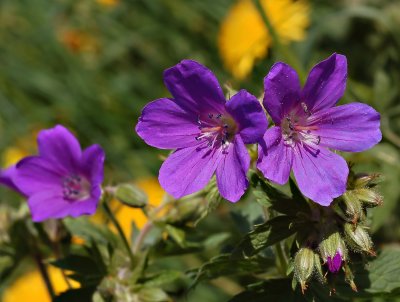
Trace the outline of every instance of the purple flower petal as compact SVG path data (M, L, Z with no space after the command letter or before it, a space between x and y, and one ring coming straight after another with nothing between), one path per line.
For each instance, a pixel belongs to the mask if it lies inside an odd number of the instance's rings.
M245 90L241 90L231 98L226 104L226 109L232 116L239 125L239 133L242 139L245 144L250 144L255 143L261 140L268 126L266 116L261 105L258 101L256 97L249 93Z
M271 128L270 128L265 132L264 139L259 145L258 151L259 155L257 164L257 168L261 171L266 178L274 182L282 185L286 183L289 178L293 160L293 153L292 148L285 146L282 136L281 128L276 126Z
M27 157L21 160L16 166L16 172L13 179L14 179L15 184L19 189L23 193L28 196L42 191L51 190L56 187L61 190L63 173L62 175L53 164L46 159L36 156L31 157Z
M303 146L299 145L294 149L293 170L296 180L301 191L304 195L323 206L329 206L333 199L343 194L346 190L347 177L349 172L346 161L342 157L323 148L317 148L314 146L303 144Z
M225 99L223 92L217 80L212 72L204 66L194 61L188 60L183 60L183 61L171 68L167 69L164 73L164 80L165 84L179 106L189 112L193 112L197 114L204 113L206 114L211 113L223 113L224 109Z
M67 129L60 125L58 125L53 128L45 130L40 131L38 138L38 144L39 152L40 156L48 160L52 161L55 167L64 172L78 169L76 164L79 163L81 156L81 148L79 143L72 133Z
M314 113L325 108L329 108L335 105L339 99L343 96L346 87L347 71L347 60L345 56L337 54L333 54L332 56L314 66L310 72L302 93L301 99L307 106L310 111Z
M56 190L47 190L45 191L38 192L29 197L28 202L29 207L32 215L32 220L35 222L40 222L49 219L54 219L63 218L67 216L77 217L83 215L88 215L93 214L96 210L98 200L92 199L76 202L69 202L63 199L62 193Z
M15 184L13 180L15 176L16 171L16 167L14 164L6 169L0 171L0 184L4 185L13 190L17 192L22 194Z
M199 132L197 121L198 119L198 115L186 111L178 104L172 100L164 98L165 99L159 99L148 104L143 110L136 127L136 131L141 138L148 144L155 147L165 149L170 149L181 148L194 145L197 143L195 137Z
M283 115L289 112L286 112L291 109L294 104L300 100L300 90L301 92L300 82L297 73L289 65L280 62L273 65L273 66L268 74L264 79L264 89L265 93L263 102L265 108L268 112L276 125L280 125Z
M250 157L244 144L240 136L236 135L233 141L225 151L227 153L219 163L216 172L217 183L220 194L226 199L232 202L237 202L247 189L249 183L246 176L248 170L250 165Z
M338 252L336 252L335 256L332 258L328 256L327 261L329 271L333 273L337 273L340 270L342 262L342 258L340 253Z
M316 113L312 118L309 125L315 125L319 128L312 133L321 137L320 145L342 151L357 152L363 151L370 148L376 144L381 140L382 136L380 129L380 114L371 107L365 104L357 103L350 104L329 108Z
M222 158L220 150L208 147L206 143L202 143L197 146L180 149L177 150L167 158L161 167L159 173L159 180L160 184L165 190L176 198L178 198L198 191L205 187L214 173L221 158Z
M105 154L103 149L98 145L92 145L84 150L82 154L82 158L81 163L83 174L90 180L92 187L100 185L103 181L104 175L104 166Z

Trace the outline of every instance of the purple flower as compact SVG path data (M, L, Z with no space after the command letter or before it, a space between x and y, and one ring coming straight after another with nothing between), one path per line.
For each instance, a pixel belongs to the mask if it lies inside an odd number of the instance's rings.
M15 174L16 168L14 164L6 169L0 171L0 184L5 186L19 193L21 193L16 186L13 180L13 178Z
M227 102L220 86L213 73L205 67L195 61L185 60L164 72L164 82L174 98L162 98L149 103L143 110L136 128L138 135L149 145L163 149L177 149L163 164L159 173L159 182L165 190L176 198L193 193L202 189L209 181L215 172L219 190L222 196L232 202L236 202L246 190L248 183L246 176L250 163L250 158L246 149L245 144L255 143L261 139L267 127L267 121L261 105L255 97L244 90L240 91Z
M334 198L343 194L346 189L346 182L349 170L345 160L328 149L353 152L359 152L372 147L381 140L380 121L380 115L374 109L367 105L359 103L355 103L334 107L343 95L346 87L347 69L346 56L334 54L327 59L314 66L309 75L305 87L301 89L300 82L296 73L291 67L283 63L276 63L264 80L265 90L264 105L276 125L266 131L263 142L259 147L258 169L262 171L265 177L279 184L287 183L292 168L299 187L303 194L321 205L328 206Z
M342 262L342 256L339 250L338 250L333 258L329 256L327 258L327 262L329 271L333 273L337 273L340 270Z
M21 160L17 165L12 179L18 190L28 197L28 202L33 220L37 222L52 218L62 218L68 216L76 217L86 214L94 214L101 195L101 184L103 180L103 168L105 156L102 148L97 145L93 145L82 151L79 143L73 135L63 126L59 125L51 129L39 131L38 140L39 155L27 157Z

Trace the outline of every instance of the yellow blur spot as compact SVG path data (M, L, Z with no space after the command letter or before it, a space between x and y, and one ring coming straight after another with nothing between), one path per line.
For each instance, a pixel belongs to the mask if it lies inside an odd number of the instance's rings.
M15 164L20 160L25 157L29 155L27 151L17 147L10 147L6 149L3 154L3 167L5 168Z
M218 45L221 56L227 69L238 79L243 79L251 72L256 60L266 57L269 48L271 47L272 39L259 13L251 0L239 0L230 10L222 23L218 37ZM309 13L310 9L307 0L260 0L263 8L275 30L283 43L287 43L291 41L300 41L304 39L306 34L305 30L308 26L310 22Z
M112 7L116 6L119 2L119 0L96 0L98 4L102 5L103 6Z
M98 52L99 48L99 44L96 38L88 33L81 30L75 29L62 29L58 34L59 41L69 50L74 53L94 53Z
M5 290L2 302L22 302L26 301L39 302L52 302L46 288L45 284L38 270L36 270L27 273L16 280L10 287ZM68 289L68 286L62 274L61 270L48 266L48 273L54 288L57 295ZM79 287L78 283L71 280L68 280L73 288L77 288Z
M13 145L5 149L1 155L1 167L6 168L15 164L23 158L32 154L35 154L36 150L36 142L37 130L33 130L28 135L18 138L13 144Z

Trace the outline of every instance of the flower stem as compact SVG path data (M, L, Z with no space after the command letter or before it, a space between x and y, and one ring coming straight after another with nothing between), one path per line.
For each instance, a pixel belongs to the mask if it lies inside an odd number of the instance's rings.
M44 264L43 265L43 261L39 251L37 251L34 256L34 258L38 268L46 287L52 301L55 297L55 292L46 268Z
M117 230L118 233L128 253L132 265L135 263L133 254L129 243L123 232L123 231L119 223L115 217L107 202L105 200L102 204L105 213Z
M133 253L136 254L138 253L143 242L146 236L150 231L153 227L153 223L151 221L147 221L143 228L141 230L134 243L133 249Z
M288 47L285 47L282 43L279 36L271 22L264 8L259 0L252 0L262 19L273 41L274 45L287 63L292 66L296 69L299 75L301 81L304 82L305 78L305 74L304 69L297 58L293 54Z
M279 267L282 275L286 277L286 273L288 265L287 259L283 250L280 242L278 242L275 246L275 251L278 258L279 263Z

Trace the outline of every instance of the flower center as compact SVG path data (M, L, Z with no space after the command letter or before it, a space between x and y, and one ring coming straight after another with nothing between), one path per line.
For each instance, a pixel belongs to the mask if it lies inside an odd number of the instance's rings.
M198 117L198 121L200 133L194 138L199 141L204 140L208 141L208 146L212 148L221 148L224 150L228 147L231 140L232 140L237 129L237 126L235 122L232 117L225 113L224 115L220 113L214 114L210 113L205 117Z
M313 134L312 130L318 130L318 127L315 125L308 125L308 119L311 115L311 113L308 109L305 103L301 103L301 109L297 108L285 116L281 123L282 135L284 140L284 144L288 146L294 147L298 143L307 142L312 143L318 145L321 139L320 136Z
M81 201L86 199L90 197L90 188L91 186L88 180L84 177L77 175L70 175L64 178L63 179L63 198L69 201Z

